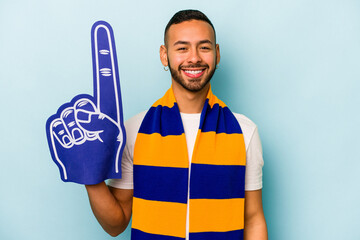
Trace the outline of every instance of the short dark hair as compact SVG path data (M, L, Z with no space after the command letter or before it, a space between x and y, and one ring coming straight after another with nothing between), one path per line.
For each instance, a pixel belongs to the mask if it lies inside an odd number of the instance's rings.
M184 22L184 21L197 20L203 21L209 23L213 30L215 39L216 39L216 35L214 26L205 14L198 10L195 10L189 9L187 10L183 10L179 11L176 13L174 15L170 20L166 26L164 34L164 42L166 45L166 37L168 30L172 24L178 24Z

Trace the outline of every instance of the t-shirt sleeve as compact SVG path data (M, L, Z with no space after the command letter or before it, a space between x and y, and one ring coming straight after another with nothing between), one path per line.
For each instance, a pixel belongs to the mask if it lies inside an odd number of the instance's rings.
M133 163L128 144L127 144L124 149L121 164L122 178L120 179L110 179L107 184L112 187L123 189L133 189Z
M247 159L245 177L245 190L248 191L257 190L262 189L262 168L264 164L263 158L262 147L257 127L255 127L255 128L249 142L246 153L247 155Z
M122 179L110 179L107 183L109 186L122 189L133 189L133 159L134 147L138 131L140 127L142 121L146 113L146 111L138 114L126 121L124 125L125 125L126 134L127 136L126 145L124 149L121 163Z

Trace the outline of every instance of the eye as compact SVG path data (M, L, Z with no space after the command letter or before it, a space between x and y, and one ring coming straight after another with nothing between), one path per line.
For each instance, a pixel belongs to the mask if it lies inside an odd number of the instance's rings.
M211 50L211 48L207 46L201 46L200 49L205 50Z
M176 50L181 51L185 51L187 49L184 47L180 47Z

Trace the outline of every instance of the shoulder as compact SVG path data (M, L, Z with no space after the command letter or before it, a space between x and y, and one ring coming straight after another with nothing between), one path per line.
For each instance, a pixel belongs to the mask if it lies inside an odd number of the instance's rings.
M244 115L242 114L237 113L233 113L239 124L243 133L244 138L245 142L246 148L248 148L250 142L254 134L256 135L257 133L257 126L254 122Z
M130 118L131 119L126 120L124 124L126 129L130 129L139 128L147 112L148 111L144 111L137 114Z
M124 125L126 130L127 143L135 143L136 138L141 124L147 112L146 110L135 115L129 119L125 121Z
M254 122L244 115L242 114L237 113L233 113L233 114L237 120L243 132L245 131L248 132L254 132L257 127L257 126Z

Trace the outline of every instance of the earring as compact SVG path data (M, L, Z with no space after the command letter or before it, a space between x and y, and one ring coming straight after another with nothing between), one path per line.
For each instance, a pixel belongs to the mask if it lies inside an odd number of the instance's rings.
M164 70L167 71L169 70L168 66L164 66Z

